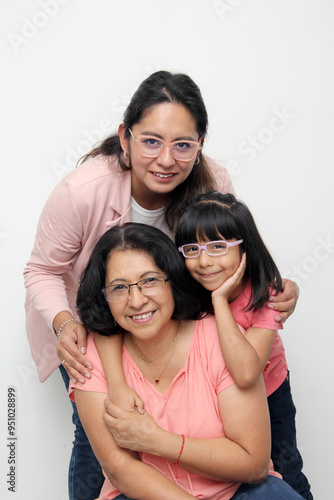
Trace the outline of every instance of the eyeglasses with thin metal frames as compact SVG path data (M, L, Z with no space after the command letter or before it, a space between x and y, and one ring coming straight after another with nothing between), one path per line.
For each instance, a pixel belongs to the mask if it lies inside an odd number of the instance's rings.
M203 245L200 245L197 243L186 244L178 247L178 251L182 253L185 258L198 258L203 250L210 256L218 256L223 255L227 253L229 248L234 246L239 245L243 242L243 239L232 242L228 242L223 240L210 241ZM222 249L216 249L214 252L209 250L208 245L212 246L222 244ZM186 254L186 250L187 246L189 249L194 247L197 251L192 255Z
M180 161L191 161L195 157L197 153L202 147L202 143L198 141L182 140L174 141L169 143L161 139L157 139L156 137L143 135L142 134L135 137L131 129L129 127L128 129L133 139L133 140L139 144L142 156L149 158L156 158L160 156L164 151L168 147L169 147L172 155L175 160ZM150 140L150 139L162 144L162 148L160 148L159 152L151 154L144 154L142 151L142 144L141 139ZM189 144L196 147L194 154L189 158L184 158L176 157L177 153L174 148L178 144Z
M135 283L129 284L123 283L113 284L103 288L101 291L108 302L115 302L125 300L129 297L131 288L133 286L137 286L138 289L143 295L148 296L158 294L164 284L165 285L171 278L165 278L162 276L153 276L155 277L146 278L142 279Z

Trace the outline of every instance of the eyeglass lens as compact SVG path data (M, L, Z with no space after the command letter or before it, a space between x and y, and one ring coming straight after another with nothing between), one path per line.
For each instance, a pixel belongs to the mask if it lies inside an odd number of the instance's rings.
M107 287L103 290L106 300L113 302L119 300L124 300L128 296L130 292L131 286L137 286L140 291L145 295L153 295L159 292L162 287L169 280L159 276L144 279L132 284L118 284Z
M199 143L188 141L181 141L172 143L171 151L174 159L185 160L189 160L193 158L196 154L199 148ZM140 138L139 143L141 152L144 156L151 157L155 157L159 156L164 148L165 144L163 142L151 137L143 137L145 138Z

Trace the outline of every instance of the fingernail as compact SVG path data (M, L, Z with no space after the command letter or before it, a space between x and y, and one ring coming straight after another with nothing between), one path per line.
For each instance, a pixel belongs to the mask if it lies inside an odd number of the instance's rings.
M86 366L88 369L92 370L93 367L92 366L89 362Z
M72 383L76 384L77 382L77 380L73 378L71 378Z
M85 377L89 379L90 377L91 379L91 374L88 372L87 372L83 375L85 375Z
M84 355L86 352L86 348L85 347L81 347L80 350Z
M84 384L85 380L81 377L77 380L81 383Z
M274 309L274 305L270 303L266 305L268 306L267 307L271 309Z
M281 322L282 320L282 319L279 315L276 319L277 322Z

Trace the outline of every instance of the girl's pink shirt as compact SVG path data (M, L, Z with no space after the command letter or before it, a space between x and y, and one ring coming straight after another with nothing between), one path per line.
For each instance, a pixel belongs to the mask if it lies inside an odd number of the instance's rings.
M265 305L260 309L256 311L246 311L251 294L251 287L249 281L245 288L239 297L229 304L236 322L245 330L253 327L267 329L275 331L273 342L267 364L263 373L267 396L269 396L280 387L286 378L288 369L283 342L277 330L283 328L282 324L275 321L275 317L278 312L270 309Z

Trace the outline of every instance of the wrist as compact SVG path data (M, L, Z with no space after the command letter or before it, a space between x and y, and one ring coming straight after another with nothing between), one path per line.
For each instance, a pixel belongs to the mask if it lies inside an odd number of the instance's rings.
M68 320L73 319L75 319L72 313L68 310L64 310L59 313L54 317L52 325L55 333L56 335L59 330L62 324Z

